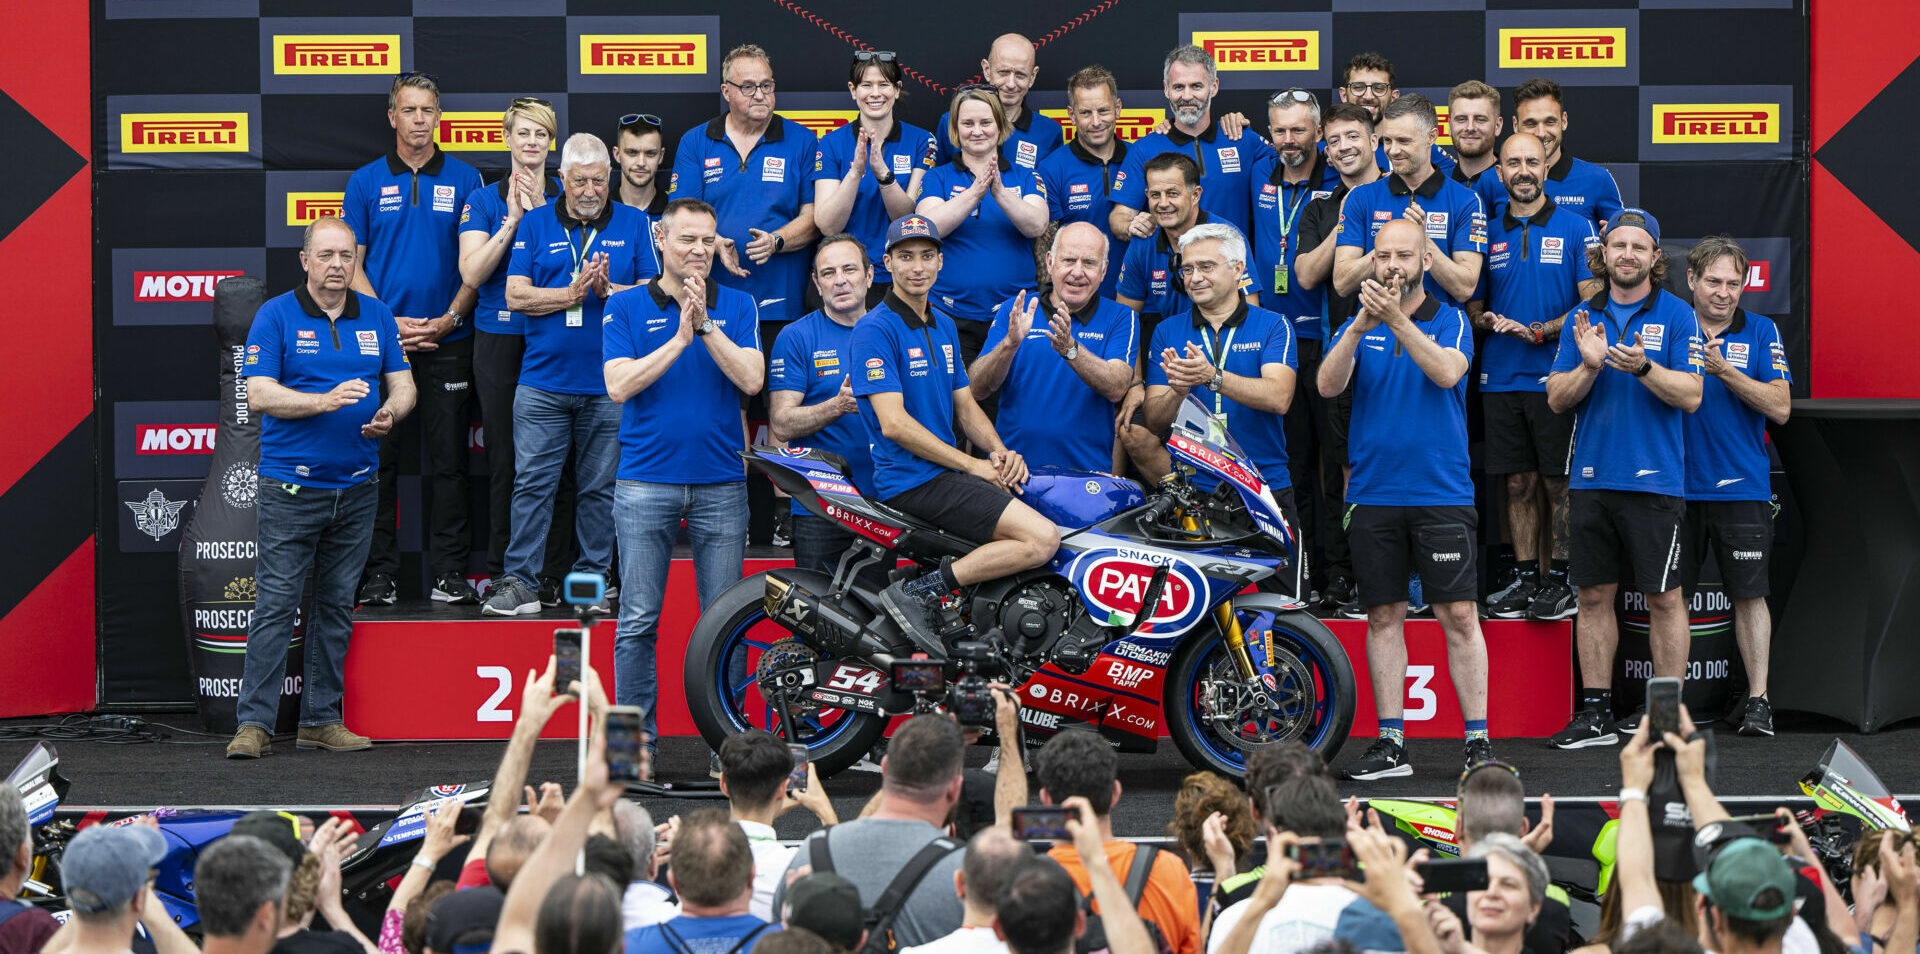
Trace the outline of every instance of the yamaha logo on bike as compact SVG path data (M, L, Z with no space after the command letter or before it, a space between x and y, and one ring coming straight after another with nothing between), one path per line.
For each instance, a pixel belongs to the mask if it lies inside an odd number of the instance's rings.
M1155 571L1161 563L1171 562L1166 582L1152 616L1140 632L1158 637L1179 635L1193 628L1205 614L1207 583L1199 568L1185 559L1166 554L1135 550L1105 549L1083 553L1069 566L1068 577L1073 580L1094 617L1114 626L1129 623L1140 610Z

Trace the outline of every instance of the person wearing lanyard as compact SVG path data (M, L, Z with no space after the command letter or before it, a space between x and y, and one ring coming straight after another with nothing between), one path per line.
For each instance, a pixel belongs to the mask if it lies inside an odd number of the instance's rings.
M957 145L954 160L927 173L915 211L932 222L943 238L943 254L953 256L941 267L939 281L932 296L954 317L964 363L970 363L979 353L996 307L1019 291L1035 287L1033 241L1046 231L1049 216L1047 195L1037 175L1029 168L1013 168L997 150L1011 132L1000 99L985 90L971 89L955 94L945 134Z
M879 247L889 222L912 211L927 171L934 167L936 147L931 132L899 120L894 113L903 85L903 71L894 53L889 51L857 51L851 64L848 88L859 111L859 122L844 125L820 138L810 175L816 227L826 235L846 232L866 248ZM874 263L873 279L866 291L868 308L882 300L892 281L883 264Z
M1121 180L1129 145L1116 134L1118 120L1123 109L1114 75L1102 66L1089 66L1074 73L1067 82L1068 110L1076 134L1071 141L1042 160L1038 170L1048 198L1050 218L1059 223L1089 222L1106 231L1113 192ZM1128 240L1123 235L1111 242L1105 277L1097 293L1103 298L1114 298Z
M1163 85L1173 126L1165 132L1149 134L1132 144L1125 169L1125 179L1113 196L1108 225L1114 237L1145 235L1137 215L1148 207L1143 170L1151 159L1169 152L1180 152L1195 161L1204 192L1203 207L1213 220L1230 224L1244 236L1249 233L1254 166L1273 152L1267 142L1243 127L1230 134L1224 118L1217 124L1211 111L1219 89L1217 66L1212 56L1199 46L1185 45L1170 51L1163 64Z
M611 158L601 139L579 132L565 142L561 157L562 201L528 212L509 268L506 293L508 305L526 315L526 354L514 405L516 468L512 529L504 568L506 575L483 602L483 614L510 616L540 611L540 599L532 585L546 546L560 473L571 456L576 482L575 532L581 552L572 569L605 575L611 563L613 539L613 494L618 408L607 396L600 368L601 316L607 299L657 273L658 267L643 212L609 200Z
M1360 288L1361 312L1342 326L1323 360L1317 384L1322 396L1333 397L1353 382L1352 480L1347 492L1349 540L1368 622L1367 659L1378 718L1378 739L1341 773L1346 779L1365 780L1412 775L1402 729L1407 665L1404 626L1408 608L1410 570L1416 573L1446 636L1449 672L1465 723L1465 765L1470 766L1494 758L1487 730L1487 652L1478 620L1474 490L1468 448L1465 395L1473 347L1472 330L1463 312L1425 291L1421 273L1435 256L1423 227L1403 218L1380 228L1369 257L1374 273Z
M519 225L527 211L544 206L560 193L558 182L546 172L546 162L558 129L553 107L546 100L526 96L513 101L502 118L512 165L496 182L477 188L466 197L459 224L460 270L464 284L479 289L473 350L474 389L480 406L489 482L487 570L491 580L500 580L508 541L514 477L513 396L520 376L525 345L523 316L508 307L505 298L507 270ZM550 545L545 576L557 576L559 562L551 557L565 545Z
M1010 166L1025 170L1034 170L1038 163L1062 145L1064 132L1057 122L1028 107L1024 100L1038 78L1037 45L1025 36L1010 33L999 36L991 44L988 57L980 62L982 80L977 87L990 92L999 100L1009 126L1008 134L1001 146L1001 155ZM959 145L943 135L938 137L936 165L951 162L959 151ZM940 116L935 130L944 130L950 125L951 115L949 111Z

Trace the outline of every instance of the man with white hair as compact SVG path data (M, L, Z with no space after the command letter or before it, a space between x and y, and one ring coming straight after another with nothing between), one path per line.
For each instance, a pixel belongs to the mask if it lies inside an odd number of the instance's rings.
M570 455L574 461L577 492L575 526L580 552L574 571L607 574L614 540L613 496L620 408L607 394L601 366L601 328L606 299L658 273L658 262L644 212L610 200L611 159L605 144L592 134L576 133L564 143L561 159L562 200L526 212L507 273L507 306L526 315L526 347L514 405L515 477L510 538L504 565L505 577L494 586L482 608L484 614L508 616L539 612L540 600L532 583L542 563L559 477Z

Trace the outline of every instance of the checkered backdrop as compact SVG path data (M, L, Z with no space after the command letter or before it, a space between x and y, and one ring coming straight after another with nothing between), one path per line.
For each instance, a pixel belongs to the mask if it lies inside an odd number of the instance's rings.
M1360 50L1379 50L1396 63L1400 86L1437 100L1457 81L1479 77L1507 91L1529 75L1551 76L1567 88L1568 150L1612 170L1627 202L1654 210L1671 240L1728 232L1756 252L1747 305L1777 318L1789 345L1799 391L1806 388L1807 19L1789 0L1291 0L1277 13L1271 0L1217 0L1194 12L1147 0L901 4L856 0L343 0L94 0L94 154L98 156L95 313L99 386L102 703L141 704L190 700L184 639L178 628L172 539L136 532L123 501L191 495L210 458L194 436L213 424L218 356L209 326L212 281L233 273L264 275L271 292L295 286L300 225L334 208L350 170L392 148L382 97L396 71L431 71L444 88L443 141L488 172L504 166L495 119L512 96L537 95L555 102L564 132L611 133L618 115L641 110L664 118L672 141L721 110L717 62L727 48L750 42L769 50L780 85L778 108L824 130L852 117L845 70L853 49L896 50L908 72L903 118L930 127L955 86L972 79L993 36L1015 30L1038 41L1040 71L1032 103L1049 110L1065 106L1064 81L1077 67L1098 62L1115 72L1140 134L1165 102L1158 91L1163 52L1181 42L1211 43L1224 62L1218 111L1242 110L1264 128L1264 95L1294 84L1329 94L1341 63ZM402 459L401 540L417 579L420 513L417 447Z

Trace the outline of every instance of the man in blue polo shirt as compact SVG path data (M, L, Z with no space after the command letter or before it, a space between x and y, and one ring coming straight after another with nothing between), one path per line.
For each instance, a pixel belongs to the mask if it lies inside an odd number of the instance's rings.
M1688 282L1703 343L1703 391L1700 407L1685 420L1686 502L1682 549L1682 591L1690 597L1708 547L1715 555L1725 593L1732 600L1735 634L1750 682L1747 698L1725 717L1743 735L1773 735L1771 706L1767 696L1771 622L1767 603L1773 512L1765 425L1787 423L1791 406L1791 379L1781 338L1773 320L1738 307L1750 265L1746 252L1730 238L1716 235L1697 242L1688 255Z
M1642 209L1626 209L1616 216L1588 257L1609 287L1575 311L1569 330L1564 328L1546 388L1554 412L1576 411L1570 482L1570 582L1579 589L1576 639L1581 677L1581 707L1549 744L1561 749L1618 743L1610 686L1618 637L1614 607L1622 564L1631 564L1633 577L1648 606L1654 675L1685 678L1689 643L1689 618L1680 583L1679 561L1686 472L1683 417L1702 403L1702 360L1695 316L1685 303L1660 289L1668 263L1660 249L1658 221Z
M226 750L227 758L256 758L268 754L278 712L288 647L308 577L313 577L313 597L297 747L347 751L369 748L370 740L345 728L341 714L345 658L352 628L353 593L371 533L377 494L378 440L414 407L415 387L392 314L380 301L349 288L359 260L355 233L340 219L328 216L307 227L300 259L308 278L301 287L264 303L253 321L243 368L251 407L264 416L260 437L257 601L251 617L244 673L236 707L239 728ZM384 383L385 403L374 397Z
M1496 203L1505 201L1505 193L1499 186L1497 143L1504 127L1501 92L1479 80L1468 80L1454 86L1448 95L1448 128L1457 160L1448 173L1450 178L1481 196L1485 212L1490 218L1496 214ZM1493 187L1483 192L1477 186L1484 179Z
M1044 565L1059 547L1058 527L1008 492L1025 484L1028 469L1021 455L1008 449L972 396L954 322L928 300L942 264L940 233L929 217L917 213L900 218L889 227L885 249L894 284L887 297L856 325L852 340L854 366L860 370L853 383L875 462L872 494L891 506L980 545L958 560L944 560L937 571L891 585L882 593L883 606L917 648L937 658L946 657L945 637L957 621L950 606L962 588ZM967 455L954 446L956 420L973 445L989 451L985 460Z
M1563 148L1568 121L1561 85L1549 79L1528 79L1515 89L1514 131L1528 133L1538 138L1546 149L1547 171L1543 189L1558 205L1589 219L1598 230L1621 211L1623 203L1618 186L1611 173L1601 166L1575 158ZM1499 199L1499 182L1483 177L1475 184L1484 201L1489 196Z
M1402 96L1397 84L1397 75L1392 62L1376 51L1363 51L1352 56L1342 69L1338 89L1342 104L1354 104L1368 111L1376 123L1381 119L1383 107ZM1454 157L1436 142L1427 149L1433 165L1444 172L1450 172L1455 163ZM1375 161L1380 168L1389 169L1390 162L1383 140L1376 148Z
M650 282L610 297L602 322L605 393L622 405L614 512L620 557L621 591L615 650L617 703L645 708L648 738L657 738L655 654L657 627L678 528L685 521L702 611L741 575L746 533L745 467L739 455L744 445L743 397L760 392L765 380L755 302L746 292L707 281L719 248L716 212L702 200L681 198L669 202L654 230L662 270Z
M1182 153L1198 163L1200 184L1206 188L1201 205L1217 220L1234 226L1244 237L1250 230L1250 193L1255 190L1254 167L1273 152L1267 142L1246 128L1230 139L1216 124L1210 110L1219 88L1216 65L1211 55L1198 46L1186 45L1171 50L1163 63L1163 85L1174 126L1166 132L1149 134L1133 143L1128 152L1125 181L1114 191L1108 225L1113 236L1141 235L1135 215L1148 208L1143 170L1149 160L1168 152Z
M988 56L981 61L982 79L993 87L1011 127L1008 138L1001 144L1001 154L1010 166L1024 170L1035 170L1043 159L1062 146L1063 128L1055 121L1028 107L1024 100L1038 78L1037 46L1025 36L1010 33L999 36L991 44ZM943 112L936 126L937 165L952 162L957 148L943 132L949 128L950 113Z
M1572 415L1554 412L1548 405L1545 385L1563 322L1572 309L1602 288L1588 265L1587 248L1598 242L1586 217L1559 208L1541 190L1545 171L1544 149L1534 136L1517 132L1502 145L1499 171L1508 199L1490 222L1484 297L1467 304L1475 326L1490 333L1482 350L1480 384L1486 445L1484 464L1488 475L1505 476L1508 519L1517 569L1514 581L1487 597L1487 614L1497 618L1565 619L1577 606L1568 581L1567 453L1572 437ZM1541 570L1542 537L1549 543L1550 561L1544 574ZM1542 533L1542 515L1551 513L1550 532Z
M1137 318L1132 310L1097 294L1107 262L1107 238L1102 227L1085 221L1060 227L1044 259L1049 281L1033 294L1023 292L998 308L980 355L967 370L974 398L981 402L998 391L1001 396L996 426L1008 446L1033 463L1096 471L1110 470L1114 455L1114 403L1124 397L1134 373L1138 347Z
M1419 574L1424 594L1446 634L1450 675L1465 722L1465 765L1494 758L1487 730L1487 655L1477 613L1476 516L1467 441L1465 394L1473 347L1472 332L1464 313L1427 293L1420 272L1436 257L1423 227L1410 220L1395 220L1378 231L1370 257L1374 276L1360 287L1361 312L1341 327L1321 366L1317 388L1331 398L1353 382L1354 404L1350 435L1352 478L1347 491L1349 542L1368 621L1367 653L1380 737L1341 774L1357 781L1413 774L1404 745L1405 623L1410 572Z
M419 399L428 517L427 564L434 581L431 598L452 603L474 603L479 598L465 577L470 554L467 432L472 388L472 332L466 321L477 299L476 290L463 284L458 267L458 223L464 199L483 182L475 168L441 151L432 138L440 116L438 86L431 75L415 72L396 77L388 94L388 119L395 132L395 150L353 172L343 196L342 217L361 241L354 291L379 298L394 314L405 348L415 356L412 367ZM399 563L396 532L397 448L391 433L382 440L378 514L358 597L360 603L391 605L397 600Z
M1143 340L1149 340L1157 324L1164 318L1189 310L1190 304L1178 273L1177 249L1181 238L1195 226L1212 220L1202 208L1198 167L1185 155L1168 152L1146 163L1141 174L1148 180L1144 195L1154 225L1129 243L1116 289L1115 300L1140 314Z
M1430 148L1436 138L1437 115L1431 102L1419 94L1408 93L1383 106L1376 130L1391 163L1392 173L1384 179L1352 190L1343 209L1332 282L1335 294L1351 295L1372 271L1370 256L1376 231L1391 220L1405 218L1422 226L1431 244L1432 264L1426 271L1426 291L1447 305L1469 300L1477 284L1486 247L1485 221L1480 198L1430 163Z
M1122 108L1115 77L1102 66L1089 66L1073 74L1067 82L1068 108L1076 134L1066 147L1054 151L1043 160L1037 170L1046 190L1051 219L1062 223L1089 222L1106 232L1113 192L1121 182L1129 145L1115 133ZM1128 241L1121 239L1110 246L1106 275L1097 292L1103 298L1114 298Z
M605 575L611 563L613 540L613 487L620 411L607 395L602 363L601 320L606 300L659 272L644 211L610 201L611 157L603 142L589 133L575 133L563 145L560 170L563 200L527 212L509 268L506 296L509 306L526 316L526 348L514 405L516 472L512 525L503 578L492 589L482 607L483 614L509 616L539 612L542 603L534 584L544 554L562 470L571 459L575 482L574 532L581 550L572 570Z

